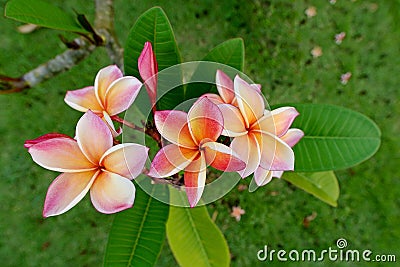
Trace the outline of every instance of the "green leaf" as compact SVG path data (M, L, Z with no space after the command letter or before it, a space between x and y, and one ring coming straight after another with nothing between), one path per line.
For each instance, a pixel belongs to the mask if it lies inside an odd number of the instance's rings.
M244 65L244 58L245 54L244 47L244 43L242 38L235 38L226 41L220 44L215 47L204 57L203 61L209 61L221 63L232 67L240 71L243 71Z
M328 171L324 172L307 173L293 172L285 172L282 177L282 178L296 186L311 194L330 205L336 207L337 205L337 200L339 196L339 185L336 177L333 171Z
M56 6L44 1L40 0L12 0L7 3L5 9L5 16L25 23L30 23L49 28L60 30L82 33L87 33L87 31L76 21L75 17L67 13Z
M169 206L156 200L147 194L136 185L136 195L134 207L125 211L116 214L110 233L105 255L104 266L154 266L160 253L165 237L166 222L168 217Z
M146 41L148 41L152 43L154 54L155 52L159 71L174 65L181 63L181 59L172 28L166 15L160 7L153 7L142 14L137 20L129 33L124 52L125 73L136 77L140 77L138 69L138 59Z
M167 224L167 236L170 247L176 259L180 266L193 266L200 267L204 266L213 267L218 267L229 266L230 262L230 255L226 240L218 228L211 219L205 206L193 208L186 208L171 206L169 218ZM171 201L179 201L181 194L174 193L175 190L171 190Z
M242 38L236 38L225 41L213 48L203 59L199 64L190 81L195 82L188 85L185 96L185 100L198 97L202 95L213 91L216 92L215 84L215 76L218 69L222 70L233 78L239 71L243 71L244 61L244 44ZM221 64L210 64L210 62L216 62Z
M158 77L158 97L162 97L166 92L167 94L158 102L159 109L173 108L177 104L183 102L184 87L179 87L171 90L176 83L182 85L182 75L178 67L171 71L165 70L170 67L181 63L181 57L176 42L172 28L166 15L160 7L153 7L140 16L130 31L125 47L124 54L124 64L125 74L140 77L138 69L138 59L146 41L152 42L154 54L155 53L159 71L164 70Z
M361 113L337 106L320 104L288 104L297 108L300 115L294 122L292 127L302 129L305 135L298 144L294 147L295 157L295 170L300 172L319 171L334 170L348 168L358 164L366 160L376 153L380 145L380 138L381 134L379 129L373 121Z

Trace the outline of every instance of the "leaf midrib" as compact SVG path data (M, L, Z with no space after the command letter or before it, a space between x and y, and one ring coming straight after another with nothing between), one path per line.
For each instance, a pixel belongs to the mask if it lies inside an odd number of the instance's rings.
M185 207L182 207L185 211L186 214L189 219L191 225L196 237L196 241L199 243L200 243L201 250L203 255L205 255L207 265L211 267L211 266L209 263L209 258L207 253L205 250L199 234L195 224L192 217L191 217L189 209ZM180 196L182 200L184 200L183 197L184 196Z
M322 195L315 194L315 192L313 192L309 191L304 188L297 186L301 189L326 203L335 207L337 206L337 199L338 197L331 196L328 191L324 190L324 188L322 187L317 186L317 184L311 179L307 176L300 172L296 172L296 176L297 175L303 178L308 184L310 186L320 191ZM282 178L293 184L292 179L284 177Z
M196 241L199 243L200 243L201 250L207 260L206 263L207 261L208 266L212 266L209 263L209 258L207 253L204 248L203 244L200 238L200 236L198 232L195 224L192 217L190 215L190 211L189 213L188 208L184 208L186 213L187 213L188 217L190 221L190 223L192 227L193 230L194 228L194 232L196 237Z
M370 137L358 136L313 136L307 135L302 138L303 139L339 139L339 140L343 139L354 140L354 139L361 140L373 140L380 139L379 136Z
M146 221L148 212L152 199L153 198L149 197L147 203L146 207L141 224L139 228L138 234L133 246L127 266L131 266L132 261L135 253L134 253L139 242L141 236L142 230L144 226L144 222Z
M296 173L300 176L307 181L310 185L319 190L323 192L323 193L334 201L336 200L330 195L329 196L329 192L326 191L325 188L320 186L320 184L315 183L314 180L311 179L305 175L301 173Z

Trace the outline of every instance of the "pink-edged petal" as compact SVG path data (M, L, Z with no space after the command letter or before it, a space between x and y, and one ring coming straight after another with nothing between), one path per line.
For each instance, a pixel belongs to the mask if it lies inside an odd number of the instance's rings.
M118 174L127 178L132 179L136 178L142 172L148 156L148 148L142 145L131 143L125 143L114 146L105 152L99 164L109 171Z
M152 105L156 104L157 86L157 77L156 75L158 71L158 66L155 55L153 51L152 46L150 42L146 42L142 51L138 59L138 66L139 72L145 84Z
M287 132L294 120L299 114L294 107L283 107L270 111L266 111L264 116L257 121L252 127L252 129L270 133L275 135L279 137L283 135Z
M284 171L271 171L272 173L272 177L279 178L281 178L282 174L283 176Z
M64 99L65 103L74 109L83 112L85 112L90 109L91 110L96 113L101 113L101 111L105 108L99 102L97 98L96 99L95 91L93 86L89 86L82 89L70 91L67 91L66 95Z
M118 130L116 130L112 119L108 113L104 111L103 111L102 115L102 120L106 123L108 127L111 132L111 133L114 138L118 136L122 133L122 129L120 126Z
M224 129L222 133L222 135L233 137L239 136L247 134L247 130L245 127L245 123L243 117L238 108L232 105L228 104L222 104L217 106L220 110L223 116L224 122Z
M162 136L162 137L175 144L188 148L196 148L197 146L193 140L188 127L187 118L187 113L182 111L174 110L167 110L163 111L157 111L154 116L155 122L156 127L158 131Z
M58 176L52 183L48 189L44 205L43 214L44 217L55 216L64 213L69 210L77 204L86 194L89 190L97 176L99 172L95 170L93 171L82 172L76 173L64 173Z
M90 190L90 194L92 203L95 208L100 212L107 214L115 213L126 209L132 207L135 197L135 187L132 182L128 179L117 174L110 172L106 171L102 171L95 180Z
M152 177L160 178L164 178L172 175L186 168L195 157L199 154L198 150L191 149L180 147L174 144L169 145L165 146L157 153L152 162L148 175Z
M220 95L224 102L224 103L231 104L233 101L235 97L234 86L232 79L226 74L222 71L221 70L217 70L216 75L216 83L217 89Z
M253 173L259 165L261 156L260 152L260 148L258 142L253 134L249 133L249 134L243 136L235 137L231 143L231 147L236 153L242 161L246 163L246 168L238 172L243 179Z
M261 86L262 88L261 84L251 84L252 88L253 88L258 92L261 94L262 93L261 90Z
M123 77L123 75L120 69L115 65L111 65L101 69L96 75L94 88L96 97L97 98L99 103L101 103L104 107L106 92L110 85L116 80L122 77Z
M185 189L188 199L189 203L192 208L196 206L201 197L204 190L206 177L206 169L207 165L206 164L205 158L201 153L185 170L184 175L184 179Z
M60 172L81 172L87 170L92 170L97 166L90 162L81 151L75 139L69 138L61 137L59 138L53 138L36 144L31 146L28 151L31 155L33 160L39 165L47 169Z
M260 93L245 81L237 75L234 81L234 88L237 102L246 124L246 129L255 122L262 117L265 109L265 105L264 100Z
M214 142L207 142L202 145L201 148L204 149L204 154L206 161L207 165L210 165L216 169L228 172L237 171L243 170L246 166L245 162L238 158L235 152L229 147L220 143Z
M136 98L141 88L142 84L137 78L128 76L117 79L113 82L109 87L106 92L105 99L105 109L110 116L118 114L128 109Z
M35 139L30 140L26 140L24 143L24 147L27 148L29 148L34 145L51 139L58 138L65 138L74 140L70 137L68 135L57 133L49 133L44 135L43 135Z
M254 180L258 186L263 186L270 182L272 179L273 175L273 171L268 170L263 168L259 166L254 173Z
M211 93L206 93L208 94L203 94L202 97L206 97L212 102L217 105L221 104L225 104L225 103L221 97L219 95Z
M201 97L195 102L191 108L188 113L189 129L194 141L198 145L202 140L207 139L214 141L219 137L223 129L223 119L222 114L217 105L213 103L206 97Z
M291 147L292 147L297 144L304 135L304 133L302 130L294 128L287 130L286 134L281 137L280 138Z
M94 164L98 164L101 158L106 151L113 146L113 140L111 132L109 128L105 122L99 117L89 110L81 117L77 124L76 129L76 136L78 144L80 148L87 158Z
M261 156L260 166L268 170L279 171L294 170L294 153L290 146L283 141L278 137L269 133L257 133L255 135L260 145L262 151Z

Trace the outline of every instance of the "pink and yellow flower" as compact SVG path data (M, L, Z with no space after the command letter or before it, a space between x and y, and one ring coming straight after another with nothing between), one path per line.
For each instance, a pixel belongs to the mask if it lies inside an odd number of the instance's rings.
M49 187L44 204L43 216L47 217L62 214L74 207L86 194L90 190L91 201L96 209L103 213L114 213L128 208L133 205L135 196L135 188L131 180L138 176L142 171L147 158L148 148L139 144L129 143L113 146L113 137L107 125L97 116L89 110L79 120L76 127L76 140L65 135L57 134L48 134L33 140L27 140L25 144L34 161L41 166L47 169L64 173L57 177Z
M79 111L84 112L90 110L107 122L111 129L115 132L111 117L120 113L128 109L136 98L140 90L142 83L137 78L130 76L124 76L119 68L115 65L111 65L100 70L95 79L94 86L90 86L80 89L67 92L64 101L71 107Z
M221 111L207 97L202 97L195 102L188 113L176 110L158 111L155 114L155 122L157 129L163 137L171 143L163 147L154 158L149 172L149 176L160 178L169 177L184 169L184 180L185 188L190 206L194 208L200 199L204 189L206 177L206 169L208 165L223 171L239 171L245 167L245 163L237 157L231 148L216 141L222 132L224 123Z
M207 95L214 103L218 103L218 106L222 113L225 122L224 129L222 134L234 138L231 143L231 147L246 164L245 168L238 173L244 178L254 173L254 179L258 185L264 185L274 176L279 178L283 171L294 169L294 154L291 146L298 142L304 134L300 129L289 129L294 119L299 114L294 107L282 107L272 111L266 110L264 101L259 85L249 84L238 76L236 76L233 83L228 76L219 70L216 75L217 86L220 96Z

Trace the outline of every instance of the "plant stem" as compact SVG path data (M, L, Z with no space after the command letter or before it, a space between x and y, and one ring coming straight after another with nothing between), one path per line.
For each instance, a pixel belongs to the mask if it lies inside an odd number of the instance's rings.
M154 122L148 122L144 128L138 126L133 123L127 121L119 117L117 116L119 115L115 115L111 117L111 119L124 125L132 129L137 130L141 132L143 132L155 140L160 148L164 147L163 146L163 144L162 139L160 134L157 130L155 126Z
M157 143L160 149L164 146L163 145L162 139L160 134L157 130L155 126L154 120L147 123L145 129L145 133L154 139Z
M166 184L171 185L177 188L178 188L183 185L180 181L179 183L180 177L178 173L172 176L173 179L158 178L152 177L148 175L149 170L145 169L144 168L143 174L150 178L154 184Z
M121 118L117 115L113 115L115 116L111 116L111 119L124 125L132 129L137 130L141 132L145 132L145 129L136 125L133 123L127 121Z

